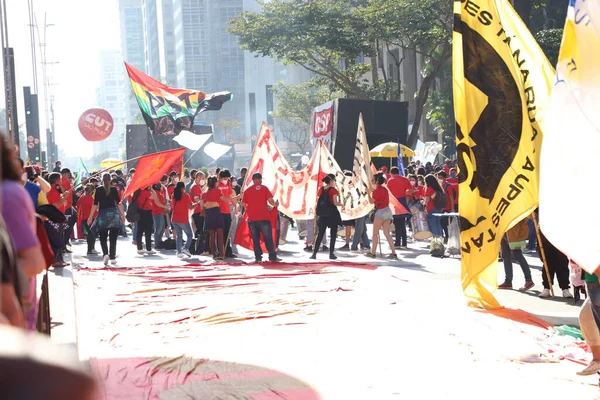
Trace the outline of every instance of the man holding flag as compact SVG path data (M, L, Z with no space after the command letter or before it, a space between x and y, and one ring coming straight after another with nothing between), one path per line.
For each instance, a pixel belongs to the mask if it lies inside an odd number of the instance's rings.
M279 207L279 201L274 200L270 190L266 187L262 185L262 176L259 172L252 175L253 185L244 190L242 202L248 219L248 224L251 232L255 257L255 262L259 263L262 262L262 252L260 237L262 235L267 250L269 254L269 261L276 262L282 261L276 255L275 248L268 204L275 208Z

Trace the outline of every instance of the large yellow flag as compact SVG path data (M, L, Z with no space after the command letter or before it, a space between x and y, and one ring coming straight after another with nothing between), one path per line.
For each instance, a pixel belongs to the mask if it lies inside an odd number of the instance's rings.
M600 266L600 249L597 232L600 221L600 213L597 203L597 192L598 154L600 144L600 1L572 1L569 6L548 116L544 124L545 136L541 152L540 195L540 225L545 235L553 244L587 271L593 274ZM580 189L574 198L582 205L580 216L566 205L564 193L561 189L563 182ZM558 217L567 213L576 215L567 218Z
M532 35L507 0L454 0L453 66L454 100L457 127L457 147L460 185L460 214L462 261L462 284L465 295L485 308L501 308L492 293L497 288L498 258L500 243L506 231L538 206L539 156L542 137L540 122L543 118L543 111L548 104L554 71Z

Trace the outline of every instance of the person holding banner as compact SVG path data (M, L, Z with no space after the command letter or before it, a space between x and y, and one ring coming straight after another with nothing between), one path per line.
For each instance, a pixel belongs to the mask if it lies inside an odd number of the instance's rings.
M277 256L275 249L276 247L274 242L273 233L268 205L270 205L275 208L279 206L279 201L274 200L270 190L265 186L262 185L262 176L259 172L252 175L253 185L244 190L242 202L246 210L246 214L248 218L248 224L251 232L255 257L255 262L259 263L262 262L262 251L260 239L261 233L264 240L265 246L269 254L269 261L274 262L282 261Z
M344 207L339 200L339 193L335 186L336 182L334 174L329 174L321 181L325 184L320 190L316 209L318 229L318 235L314 247L311 259L316 259L316 255L319 249L327 228L330 228L330 245L329 249L330 253L329 259L334 260L338 258L334 255L335 243L337 236L337 228L341 223L341 216L337 207Z
M389 205L389 194L388 189L385 187L386 179L381 172L374 176L375 189L370 200L375 206L375 213L373 223L373 240L372 251L366 254L367 257L376 258L376 252L379 241L379 230L383 228L384 235L387 240L392 253L386 258L393 259L397 259L394 243L390 231L391 223L393 220L393 214Z

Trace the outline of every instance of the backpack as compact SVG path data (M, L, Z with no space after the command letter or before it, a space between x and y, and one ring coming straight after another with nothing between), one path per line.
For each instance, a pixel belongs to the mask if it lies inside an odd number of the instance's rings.
M128 206L126 216L126 220L131 223L135 223L140 221L141 218L139 208L137 202L137 200L139 196L139 193L138 195L134 195L134 197L131 202Z
M444 192L442 192L436 191L436 195L434 199L434 207L441 210L447 206L448 201L447 197Z
M332 215L332 204L329 197L329 189L323 191L319 198L317 202L316 213L317 217L327 217Z

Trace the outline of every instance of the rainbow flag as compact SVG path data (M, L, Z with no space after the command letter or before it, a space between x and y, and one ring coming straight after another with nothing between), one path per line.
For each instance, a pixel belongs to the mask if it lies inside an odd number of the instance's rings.
M209 94L199 91L171 88L138 70L129 64L124 63L129 76L133 91L145 121L152 132L158 135L178 134L183 130L191 130L195 116L200 113L206 111L221 110L223 103L232 99L232 94L228 92Z

